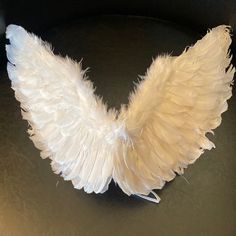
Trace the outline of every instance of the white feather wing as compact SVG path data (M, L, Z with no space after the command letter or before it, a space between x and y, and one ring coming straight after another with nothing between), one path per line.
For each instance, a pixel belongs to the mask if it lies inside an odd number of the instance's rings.
M120 142L120 152L114 160L114 165L113 178L127 194L142 194L146 195L150 193L152 189L158 189L162 188L165 182L173 179L177 173L182 174L187 165L194 162L206 149L210 150L215 145L206 137L206 133L211 131L221 124L221 113L227 110L227 101L231 96L231 86L235 70L230 63L231 59L228 51L231 41L229 33L229 29L225 26L220 26L208 32L206 36L200 40L192 47L185 51L178 57L168 57L170 56L159 57L153 62L146 75L130 98L130 102L127 108L123 107L119 119L126 121L126 129L130 140Z
M16 97L21 104L23 118L27 120L30 125L29 134L36 147L40 149L42 158L50 157L53 170L61 175L67 180L71 180L76 188L84 188L86 192L102 192L106 191L112 176L126 194L136 194L147 195L154 189L161 189L165 182L174 178L176 173L181 174L188 164L192 163L202 154L205 149L210 149L215 146L205 135L217 127L221 122L221 113L227 110L227 101L231 96L231 86L235 69L230 64L231 59L228 50L231 41L228 28L224 26L215 28L193 46L184 52L178 57L158 57L150 67L144 79L131 96L129 107L123 107L117 121L115 111L108 111L102 101L95 96L92 84L83 77L84 73L79 64L68 58L64 58L54 55L49 46L33 35L26 32L22 27L11 25L7 28L7 36L11 44L6 46L7 54L9 60L8 71Z
M117 128L115 121L114 123L116 113L112 111L108 112L106 107L99 98L94 95L94 90L92 85L87 79L83 78L84 74L80 65L68 58L64 58L54 55L49 46L34 35L28 33L21 27L14 25L9 25L6 34L11 43L6 46L7 56L9 61L8 66L8 73L12 83L12 87L15 91L16 98L20 101L21 105L23 118L27 120L31 126L28 131L32 140L37 148L41 150L41 157L45 158L49 157L52 161L51 164L54 171L61 174L66 180L71 180L76 188L84 188L86 192L105 192L112 177L113 163L113 154L116 147L116 139L115 135Z

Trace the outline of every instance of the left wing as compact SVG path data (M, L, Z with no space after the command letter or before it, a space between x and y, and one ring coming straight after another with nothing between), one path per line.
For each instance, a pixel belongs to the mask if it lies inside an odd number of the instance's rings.
M94 192L98 193L106 191L112 178L113 164L113 154L116 147L116 140L122 127L117 124L115 111L107 111L107 107L103 103L94 93L94 89L92 83L86 79L79 63L73 61L67 57L63 58L59 56L54 55L50 47L40 39L34 35L29 33L20 26L12 25L7 27L6 37L10 40L10 44L6 46L7 56L9 61L7 69L17 99L21 105L23 119L27 120L30 125L29 131L30 137L36 147L41 150L41 158L50 158L52 167L55 172L62 175L65 180L71 180L75 187L79 189L83 188L87 193Z

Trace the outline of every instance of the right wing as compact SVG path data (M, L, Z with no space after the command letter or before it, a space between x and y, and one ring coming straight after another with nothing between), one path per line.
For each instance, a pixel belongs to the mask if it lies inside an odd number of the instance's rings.
M227 110L227 100L232 96L232 82L235 70L230 62L231 58L228 51L231 41L228 27L224 26L219 26L211 31L194 45L177 57L172 57L168 56L158 57L152 64L145 77L137 87L135 92L131 95L128 107L123 107L120 114L119 119L125 121L127 133L129 140L121 142L120 147L120 155L114 159L114 167L113 178L128 195L133 194L140 194L147 195L154 189L161 189L166 181L170 181L175 177L176 173L182 174L187 165L191 164L203 153L205 149L210 149L215 146L205 135L221 124L221 113Z
M94 89L91 82L84 78L84 72L79 64L66 57L64 58L54 55L49 46L34 35L27 32L20 26L12 25L8 25L6 33L6 37L10 40L10 44L6 46L7 55L9 62L7 68L17 100L21 103L22 113L23 119L27 120L30 126L28 132L32 141L37 148L41 150L41 158L51 158L51 165L54 172L62 175L65 180L71 180L74 186L79 189L84 188L85 191L89 193L93 191L97 193L106 191L111 180L113 167L113 154L116 147L116 137L122 128L117 126L115 120L116 114L113 110L108 112L106 107L101 100L94 95Z

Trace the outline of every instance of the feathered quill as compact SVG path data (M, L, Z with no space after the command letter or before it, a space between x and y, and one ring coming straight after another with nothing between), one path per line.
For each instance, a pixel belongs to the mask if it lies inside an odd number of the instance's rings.
M127 195L135 194L155 202L159 202L159 198L152 190L162 188L166 182L171 180L178 174L183 174L185 168L196 160L206 149L210 150L214 145L205 135L220 125L222 113L227 110L227 101L232 95L232 83L235 70L232 65L229 50L231 41L229 27L221 25L211 30L193 46L188 48L179 57L161 56L155 59L144 77L130 97L129 104L122 107L119 113L114 110L109 110L98 97L94 95L94 88L91 82L85 78L80 64L70 59L54 55L49 45L34 35L29 33L19 26L8 25L6 35L10 42L6 47L7 55L9 62L7 68L17 100L21 103L22 118L27 120L30 125L28 132L35 146L41 150L41 158L51 158L51 165L54 172L61 175L65 180L71 180L75 188L79 189L83 188L88 193L104 193L107 189L112 178ZM154 193L154 198L147 197L150 193Z

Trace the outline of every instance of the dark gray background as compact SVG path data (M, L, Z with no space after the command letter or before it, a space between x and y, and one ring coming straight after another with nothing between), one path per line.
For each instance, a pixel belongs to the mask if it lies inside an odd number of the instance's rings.
M236 235L236 170L235 149L236 131L235 127L236 101L234 95L230 101L229 110L223 116L223 122L212 139L216 145L216 149L206 153L193 165L188 168L184 175L167 184L163 190L157 192L162 199L161 203L157 205L123 194L119 188L112 183L108 192L102 195L88 194L74 189L71 183L52 173L48 160L41 160L39 154L27 136L27 123L21 119L19 104L15 99L5 69L4 34L1 38L0 110L0 236L57 235L67 236L78 235L84 236L91 235L149 235L172 236L207 235L232 236ZM131 1L78 1L68 0L63 2L49 1L9 1L0 3L1 8L0 27L3 33L5 24L16 23L36 32L44 39L52 43L56 53L67 54L77 60L83 59L83 68L90 67L89 76L97 88L96 92L102 95L109 106L119 108L120 104L127 102L128 94L133 89L133 80L137 81L137 74L144 74L153 57L159 54L168 52L177 55L188 45L192 44L204 34L208 28L221 24L230 24L236 28L235 1Z

